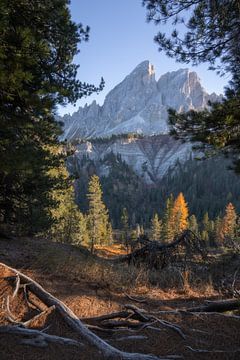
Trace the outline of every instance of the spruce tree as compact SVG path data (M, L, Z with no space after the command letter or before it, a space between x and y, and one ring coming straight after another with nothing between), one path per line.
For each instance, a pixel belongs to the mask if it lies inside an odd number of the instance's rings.
M168 199L167 199L164 213L163 217L162 234L162 238L164 242L169 242L173 240L175 234L174 227L174 215L173 215L174 199L172 193Z
M88 188L88 192L87 197L89 202L88 219L88 225L90 241L90 248L92 253L93 253L95 245L101 245L108 244L110 240L108 237L110 236L109 232L110 228L109 223L108 212L105 205L102 200L102 192L100 183L98 175L93 175L90 179Z

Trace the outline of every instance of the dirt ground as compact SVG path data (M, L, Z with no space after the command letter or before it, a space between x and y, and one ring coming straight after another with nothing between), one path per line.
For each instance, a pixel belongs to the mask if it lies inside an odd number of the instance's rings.
M65 303L79 318L84 319L123 310L126 304L135 305L151 314L157 314L157 319L165 320L180 328L184 337L172 328L165 326L156 320L153 326L135 330L123 328L119 331L107 333L96 330L96 334L115 347L124 351L139 353L154 354L160 357L177 355L185 359L240 359L240 318L239 314L197 313L190 313L185 311L173 312L172 310L190 307L210 299L214 300L223 297L216 289L205 289L204 293L195 289L189 289L185 292L172 289L167 290L142 285L125 292L120 285L113 287L105 282L100 283L99 279L67 273L66 267L56 267L51 272L45 265L45 261L53 263L57 260L52 256L52 252L48 252L49 258L45 259L47 243L43 240L16 239L12 240L0 240L0 262L13 267L36 280L48 291ZM47 359L51 360L98 359L105 359L102 354L82 340L63 320L60 314L53 309L49 309L36 298L32 300L43 310L47 310L40 314L36 307L31 307L26 301L23 289L19 291L17 297L11 300L11 298L15 287L4 277L13 275L0 265L0 325L13 325L6 314L6 300L9 295L10 301L10 311L16 322L26 321L38 315L40 315L27 325L31 329L45 330L49 334L59 335L84 342L84 346L80 348L68 345L51 344L43 348L20 344L20 335L0 334L0 360L36 360ZM68 245L53 244L53 249L61 249L61 253L74 257L77 250ZM84 257L79 256L79 273L84 270ZM40 258L44 253L44 261Z

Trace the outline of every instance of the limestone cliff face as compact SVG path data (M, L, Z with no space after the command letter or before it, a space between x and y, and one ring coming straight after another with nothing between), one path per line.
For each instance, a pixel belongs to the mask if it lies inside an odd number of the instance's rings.
M76 172L80 168L81 160L86 157L90 160L93 160L100 175L108 176L109 168L108 163L104 161L108 154L112 153L116 155L120 155L122 160L126 162L138 175L145 183L156 183L165 175L169 168L174 167L177 160L183 162L190 158L191 152L191 144L184 144L167 135L163 135L150 136L146 136L142 138L121 138L114 140L109 139L103 142L91 142L90 140L82 144L78 145L74 157L70 163L69 161L69 170Z
M199 110L204 109L207 105L209 100L216 101L222 99L214 93L210 95L204 90L196 73L185 69L167 73L163 75L156 82L154 68L147 60L140 64L119 84L106 96L103 106L99 106L95 100L91 105L81 108L71 116L66 114L62 119L64 126L64 138L71 141L81 138L89 140L78 146L75 156L75 161L70 162L70 168L79 167L82 159L85 155L98 164L99 174L107 174L109 170L107 165L101 161L109 153L119 154L124 161L134 169L136 173L149 183L153 183L157 181L165 174L169 167L173 167L177 160L183 162L189 158L192 145L176 141L168 135L168 127L167 123L168 113L168 108L173 108L180 112L192 109ZM110 139L111 135L125 134L134 133L143 134L143 138L135 139L118 138L114 140ZM100 138L110 138L102 142L91 142L91 138Z
M167 111L170 106L178 111L186 111L190 109L200 110L206 107L209 100L217 100L217 94L208 95L201 85L200 81L196 73L192 72L187 69L182 69L162 75L156 82L154 68L148 61L144 61L135 68L124 80L108 93L104 102L103 106L99 106L95 100L90 106L81 107L71 116L66 114L62 119L64 126L64 137L69 140L80 138L105 137L115 134L134 132L146 135L159 134L164 134L168 132L167 119L168 115Z

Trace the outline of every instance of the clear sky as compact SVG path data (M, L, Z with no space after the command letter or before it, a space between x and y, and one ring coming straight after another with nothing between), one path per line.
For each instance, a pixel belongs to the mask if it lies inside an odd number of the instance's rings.
M75 58L75 62L80 65L78 76L80 80L98 85L102 76L105 81L105 88L99 95L95 94L89 97L80 99L75 106L69 105L59 109L59 114L71 113L77 110L79 106L84 106L85 103L90 103L95 99L100 104L102 104L107 93L120 82L142 61L148 60L154 65L157 79L166 72L176 70L180 68L191 68L191 65L176 63L173 59L167 58L163 52L159 52L157 46L153 40L154 36L158 31L159 27L146 22L146 9L142 7L141 0L71 0L71 6L70 6L72 17L75 22L90 26L90 38L89 42L80 44L80 54ZM193 68L198 74L205 89L209 92L223 93L223 88L228 83L228 78L221 78L212 71L207 71L208 65L204 64ZM169 31L161 25L161 31Z

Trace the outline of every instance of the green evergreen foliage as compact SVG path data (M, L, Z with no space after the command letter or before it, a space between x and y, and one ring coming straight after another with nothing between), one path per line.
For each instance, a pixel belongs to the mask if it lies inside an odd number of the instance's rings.
M93 175L89 182L88 192L87 197L89 202L88 219L88 226L91 252L93 252L95 245L108 245L112 240L112 235L111 226L109 222L108 212L105 205L102 200L102 192L100 182L98 176Z
M156 212L164 220L164 206L159 206L159 204L164 204L172 192L174 198L182 191L188 204L190 214L195 214L196 218L200 221L207 210L210 218L214 220L218 215L223 216L223 210L226 206L228 202L232 201L236 207L237 211L240 211L240 206L239 177L232 171L228 169L229 165L229 161L221 157L209 159L205 161L198 161L190 159L183 166L179 161L174 169L170 169L159 183L152 185L146 185L120 157L111 153L102 161L101 166L109 169L109 174L101 177L101 182L103 193L103 199L109 211L109 214L114 228L122 229L122 222L121 220L123 209L126 208L128 215L128 223L130 228L136 227L136 223L144 225L145 228L150 228L151 220ZM70 162L71 169L75 169L73 176L79 176L78 184L77 201L82 212L86 213L88 208L86 194L87 193L88 181L92 174L100 172L97 164L85 157L77 164L73 157Z
M55 193L55 197L59 205L52 210L52 216L54 220L54 223L51 228L50 232L52 237L54 241L66 243L70 243L78 245L88 245L89 241L89 238L87 226L87 220L86 216L81 213L78 207L75 202L75 193L73 187L73 185L65 190Z
M129 220L128 213L126 208L123 208L121 218L121 226L123 233L123 242L125 243L126 247L128 247L129 239Z
M167 197L165 209L163 217L162 236L163 241L167 243L168 242L172 241L172 240L174 237L174 228L173 215L174 199L172 193L168 199Z
M194 214L189 217L188 228L192 231L198 236L199 234L199 227L197 219L195 215Z
M51 195L51 189L55 187L64 187L63 179L58 179L49 175L50 169L60 166L63 153L55 151L58 144L58 137L61 132L60 125L54 119L57 105L75 101L81 97L102 89L103 81L98 89L92 85L82 83L76 78L78 66L73 63L73 58L78 52L78 43L87 40L89 35L89 29L75 23L71 20L68 0L44 0L40 1L18 0L3 0L0 4L0 149L0 225L4 227L11 224L23 233L35 233L49 228L52 222L50 208L57 205Z
M181 62L186 63L191 62L195 65L204 62L210 63L210 69L216 69L221 74L228 73L232 78L225 92L225 97L221 103L211 104L211 108L201 112L191 111L179 114L175 110L170 110L169 120L172 127L172 134L178 138L189 139L202 142L207 155L209 150L209 144L217 151L221 150L235 160L236 171L240 171L239 153L240 149L240 132L239 127L240 115L239 111L240 103L240 50L239 46L240 28L240 8L238 0L228 1L182 0L178 1L172 0L142 0L147 10L147 19L157 24L171 23L172 31L169 36L160 32L156 35L155 40L159 46L159 50Z
M164 51L169 57L173 57L180 62L187 63L191 62L195 65L204 62L209 62L212 68L217 67L218 71L233 72L240 60L238 59L239 51L238 43L239 39L239 31L240 27L239 22L240 12L239 1L218 1L212 0L208 1L202 0L182 0L178 1L172 0L143 0L143 4L147 10L147 17L148 21L152 21L157 25L168 23L172 27L172 31L168 37L165 33L159 32L155 37L155 41L158 45L160 51Z
M157 213L155 213L154 216L151 221L151 239L153 240L160 241L161 239L161 235L162 225L161 218L160 220Z

